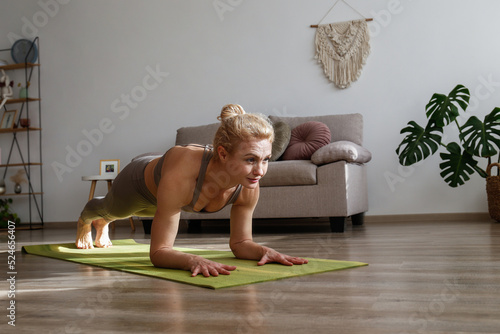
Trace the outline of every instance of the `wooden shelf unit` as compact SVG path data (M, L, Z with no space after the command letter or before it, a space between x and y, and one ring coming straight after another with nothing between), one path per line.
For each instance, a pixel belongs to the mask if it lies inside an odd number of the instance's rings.
M20 132L37 131L41 131L41 128L31 127L27 128L23 128L5 129L0 129L0 133L15 133Z
M41 163L37 163L32 162L28 163L20 163L4 164L0 164L0 168L5 167L12 167L29 166L40 166L43 164Z
M27 197L29 209L29 226L27 221L22 221L20 226L26 226L30 229L39 228L43 225L43 202L42 161L41 112L40 79L40 55L38 55L37 63L19 63L0 66L0 70L13 73L24 70L24 80L16 80L15 85L20 81L27 90L28 98L11 98L7 100L0 115L5 111L12 109L14 105L19 105L14 107L19 111L14 122L14 128L4 129L0 129L0 142L6 142L8 136L11 140L10 150L8 152L2 151L2 155L8 154L7 158L2 159L3 164L0 164L0 168L4 169L3 178L0 174L0 179L5 180L9 168L14 167L22 167L26 174L28 180L28 184L23 185L23 192L19 193L5 193L0 195L2 197ZM24 128L20 126L20 118L29 118L36 121L34 126ZM19 154L21 161L11 161L14 147ZM32 43L39 51L39 39L37 36ZM34 152L33 146L31 142L34 140L35 146L38 142L38 152ZM39 172L39 180L33 181L36 172ZM33 84L33 77L37 80L37 84ZM19 143L18 137L23 140L22 144ZM10 51L10 49L4 49L0 51ZM17 78L22 77L18 73Z
M4 65L0 66L0 69L2 69L6 71L9 70L23 69L28 68L32 68L38 66L40 66L40 64L36 63L15 63L17 64L12 64Z
M11 99L7 100L5 104L14 104L30 102L39 101L42 99L38 98L31 98L27 97L29 98L19 98Z

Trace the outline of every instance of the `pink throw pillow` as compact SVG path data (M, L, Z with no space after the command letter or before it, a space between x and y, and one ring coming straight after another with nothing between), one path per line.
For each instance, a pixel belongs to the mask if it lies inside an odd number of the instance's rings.
M290 141L288 146L281 158L281 160L310 160L313 153L320 148L330 143L331 137L331 132L327 125L323 123L315 121L309 121L298 126L293 129L292 128Z

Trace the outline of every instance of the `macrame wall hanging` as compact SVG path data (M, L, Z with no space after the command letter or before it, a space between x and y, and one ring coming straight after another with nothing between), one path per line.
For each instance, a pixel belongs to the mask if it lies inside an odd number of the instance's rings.
M351 83L355 81L360 77L362 69L370 52L368 21L372 21L374 19L366 18L344 0L337 0L320 22L318 25L310 25L317 29L315 38L316 52L315 58L322 64L325 75L339 88L343 89L349 87ZM321 23L333 9L339 1L343 2L363 17L363 19L350 21L326 24Z

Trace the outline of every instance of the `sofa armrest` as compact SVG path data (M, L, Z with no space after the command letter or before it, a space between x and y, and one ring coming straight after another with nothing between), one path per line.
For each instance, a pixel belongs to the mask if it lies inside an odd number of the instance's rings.
M370 161L372 157L371 153L365 148L359 145L349 141L336 141L320 148L312 155L311 160L315 165L321 165L338 161L343 160L352 163L366 163Z

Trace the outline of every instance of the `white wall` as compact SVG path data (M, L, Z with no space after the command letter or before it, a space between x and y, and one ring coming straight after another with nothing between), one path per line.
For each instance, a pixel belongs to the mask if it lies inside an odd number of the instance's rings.
M0 3L0 48L10 47L9 35L15 34L29 38L35 32L40 36L42 69L45 221L75 221L87 199L90 184L80 180L81 176L99 174L99 159L121 159L122 166L138 153L166 150L172 145L177 127L215 122L221 106L227 103L239 103L249 112L286 115L316 115L358 112L363 114L365 122L365 145L374 154L369 166L369 187L370 215L416 213L487 212L484 180L475 174L468 184L457 189L449 188L439 176L439 156L434 157L420 166L409 168L399 168L395 149L403 137L398 133L410 119L425 123L424 107L434 92L448 93L458 82L468 86L476 97L472 113L481 117L500 104L500 46L498 42L500 2L492 0L477 2L461 0L422 1L400 0L350 1L362 14L375 18L370 24L372 52L359 80L346 90L338 90L328 81L314 58L314 30L308 25L318 23L332 5L334 1L278 0L179 0L174 1L90 0L8 0ZM360 18L345 5L339 4L325 22ZM107 119L108 131L88 147L89 141L83 132L96 130ZM83 150L82 160L67 160L69 150ZM53 164L65 165L69 170L57 177ZM156 81L150 72L161 72ZM105 192L103 184L97 192Z

